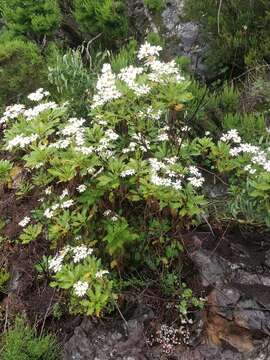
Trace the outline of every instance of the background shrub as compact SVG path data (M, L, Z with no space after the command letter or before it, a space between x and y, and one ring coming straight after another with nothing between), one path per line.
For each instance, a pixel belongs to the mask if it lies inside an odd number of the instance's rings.
M83 1L79 0L74 0L74 14L82 32L88 37L90 38L101 33L102 35L100 39L110 47L111 47L112 42L120 42L127 34L128 25L127 24L127 18L125 14L125 2L122 0L87 0Z
M16 34L30 36L30 38L34 38L46 35L52 35L60 25L61 17L60 9L57 0L23 0L25 1L17 0L1 0L0 2L1 10L4 22L7 28Z
M26 325L22 319L17 318L15 322L14 328L9 330L3 337L3 344L1 360L57 360L57 352L55 339L49 335L41 337L37 337L35 330Z
M11 102L16 102L19 98L40 86L40 84L44 82L44 70L42 57L38 47L34 43L18 39L14 39L9 41L0 41L0 48L0 104L7 104Z
M211 69L220 72L225 72L229 69L234 73L243 71L246 66L251 66L265 60L270 61L270 44L268 40L270 33L270 2L263 0L250 1L240 0L229 0L221 2L218 0L187 0L185 3L185 11L188 18L199 23L203 32L204 38L204 43L209 45L207 52L207 62Z

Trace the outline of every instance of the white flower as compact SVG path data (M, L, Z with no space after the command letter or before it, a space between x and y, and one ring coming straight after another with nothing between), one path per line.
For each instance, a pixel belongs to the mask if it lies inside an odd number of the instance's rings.
M109 274L109 271L105 270L99 270L98 272L97 270L96 277L97 279L102 278L104 275Z
M135 174L135 170L133 169L128 169L123 171L120 173L121 178L122 177L125 177L134 175Z
M14 119L18 117L19 115L24 114L25 109L25 105L19 104L15 104L7 107L6 108L2 118L1 117L0 123L4 123L9 119Z
M190 183L193 187L198 188L202 186L205 180L203 179L205 178L199 177L201 178L193 177L189 177L188 179Z
M118 217L116 216L114 216L110 219L114 222L118 221Z
M144 69L141 67L135 67L131 65L131 66L121 69L120 74L118 74L119 79L120 79L124 82L131 88L133 88L135 84L136 77L141 74L142 74Z
M80 147L76 147L75 149L77 152L81 152L84 155L89 155L93 153L94 149L93 147L89 146L90 147L82 146L78 146Z
M44 216L49 219L51 219L52 218L54 214L53 210L52 210L49 208L47 208L44 213Z
M166 133L162 133L158 135L157 138L158 141L167 141L169 138L167 134Z
M52 192L52 188L51 187L47 187L45 190L45 194L48 195L50 195Z
M87 188L87 186L83 184L82 184L77 187L77 191L80 193L83 193Z
M190 174L191 174L197 177L201 177L201 172L194 166L190 166L189 169Z
M245 166L244 169L246 171L250 173L251 174L252 174L256 173L256 169L254 168L252 168L251 164L249 164Z
M65 197L69 195L68 189L64 189L61 195L60 196L61 201L64 197Z
M151 62L151 58L154 58L159 56L160 51L162 51L162 48L159 46L154 46L147 42L145 42L140 48L138 54L138 58L139 60L146 59Z
M45 111L57 108L57 104L54 102L45 102L47 103L43 103L39 104L33 108L32 108L25 110L24 115L28 121L29 121L37 116L41 113Z
M10 150L14 147L16 147L18 146L21 148L23 148L29 145L33 142L36 141L39 136L37 134L33 134L29 136L18 135L16 136L11 140L9 141L6 148L8 149L6 150Z
M28 99L30 99L32 101L37 101L37 102L41 100L45 97L49 95L49 92L48 91L44 91L43 88L39 88L41 89L35 90L37 91L28 95Z
M63 209L71 207L73 204L74 206L74 201L72 200L67 200L61 204L61 208L63 208Z
M25 217L20 221L18 225L22 227L24 227L32 220L27 216Z
M59 149L63 149L67 148L70 144L70 140L68 139L61 139L57 141L58 142L52 143L50 144L49 147Z
M102 75L99 77L96 85L97 93L93 98L93 102L92 107L93 109L106 103L119 98L120 96L121 98L121 93L117 90L115 81L116 79L115 74L113 74L111 68L110 64L104 64L102 70Z
M232 129L230 130L226 133L222 134L222 137L220 139L221 141L226 142L231 141L235 143L241 143L241 137L239 135L237 130L236 129Z
M74 135L75 135L79 132L80 132L84 131L84 127L83 129L82 126L85 122L86 120L81 118L81 119L76 118L72 118L68 120L68 125L66 125L62 131L61 131L63 135L69 136Z
M111 215L112 213L113 212L109 209L105 211L104 211L103 215L106 216L106 217Z
M52 209L53 211L57 210L60 206L58 203L53 205L52 204Z
M86 293L89 287L89 284L87 282L79 281L73 285L74 289L74 291L75 295L79 297L83 297Z
M61 270L63 261L66 255L70 250L70 246L67 246L64 248L51 259L49 261L48 265L50 270L56 273L57 272Z
M92 254L93 253L93 249L88 247L84 245L82 245L80 246L74 247L72 250L74 254L73 260L75 264L76 263L77 263L84 259L88 256Z

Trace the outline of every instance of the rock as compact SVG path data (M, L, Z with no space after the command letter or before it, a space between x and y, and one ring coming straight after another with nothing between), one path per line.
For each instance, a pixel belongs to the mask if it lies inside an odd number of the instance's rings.
M229 264L221 257L219 257L209 251L202 249L198 250L193 252L190 256L192 260L195 264L199 271L201 279L202 285L205 287L211 285L223 284L227 273L228 275L231 271Z
M123 360L148 360L145 356L145 348L146 344L144 334L144 320L150 320L153 315L152 311L148 309L148 311L143 312L140 310L135 313L138 317L130 319L126 324L122 321L117 321L108 325L96 324L88 318L84 318L81 324L75 329L74 334L66 344L64 347L62 360L108 360L112 359Z
M205 78L206 72L205 66L202 61L202 54L203 52L201 43L197 24L191 22L187 22L182 19L183 9L183 0L176 0L166 1L165 8L161 15L155 16L149 11L143 0L128 0L127 3L129 19L136 34L140 41L143 41L146 36L150 31L161 35L161 37L166 39L166 56L170 58L177 56L185 56L189 58L190 62L190 69Z
M213 238L201 237L201 248L196 248L190 255L198 270L202 286L213 288L207 298L207 303L205 311L205 334L208 341L219 348L224 345L228 346L242 356L238 359L256 360L268 353L262 348L270 334L270 272L266 271L262 261L267 262L269 254L264 257L263 242L256 236L248 241L236 238L217 242ZM200 236L195 234L193 243Z

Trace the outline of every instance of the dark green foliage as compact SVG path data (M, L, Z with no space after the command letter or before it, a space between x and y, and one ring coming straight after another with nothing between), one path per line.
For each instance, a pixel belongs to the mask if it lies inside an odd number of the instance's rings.
M144 4L151 10L157 12L159 12L163 10L165 6L165 0L144 0Z
M125 13L125 1L121 0L74 0L74 14L82 32L88 37L91 38L101 33L100 40L109 47L111 47L113 43L121 41L122 39L126 37L128 28L127 21L127 17Z
M50 335L38 337L35 331L25 324L22 319L17 318L15 322L14 328L9 330L3 337L3 347L1 355L1 360L57 360L57 349L55 339Z
M42 84L43 72L43 59L37 46L31 42L18 39L8 41L0 42L0 104L6 105L11 102L16 102L19 97L27 95L31 91L36 89Z
M207 59L208 65L216 72L226 72L230 70L229 74L240 72L247 66L251 66L265 60L270 61L270 44L269 40L270 32L270 2L267 0L245 1L247 0L228 0L224 1L214 0L187 0L185 4L186 15L190 19L200 23L205 39L205 43L209 44Z
M116 54L112 56L111 63L113 71L118 72L121 70L119 69L129 66L133 64L136 58L136 52L138 48L136 40L131 40L128 44L120 49Z
M1 9L5 23L8 29L13 31L17 34L21 34L35 38L38 36L51 35L56 31L59 26L61 19L61 15L59 6L57 0L23 0L25 1L17 0L0 0Z

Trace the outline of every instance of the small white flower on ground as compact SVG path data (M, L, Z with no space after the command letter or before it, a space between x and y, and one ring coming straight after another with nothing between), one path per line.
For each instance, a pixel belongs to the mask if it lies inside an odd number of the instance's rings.
M87 188L87 186L83 184L82 184L77 187L77 191L80 193L83 193Z
M98 279L103 277L104 275L109 274L109 271L105 270L100 270L99 271L98 270L96 274L96 278L98 278Z
M83 297L86 293L89 287L89 284L87 282L79 281L76 283L75 283L73 287L74 287L74 291L75 295L79 297Z
M27 216L25 217L19 222L19 226L24 227L32 220Z
M103 215L106 216L106 217L111 215L112 213L113 212L109 209L105 211L104 211Z
M64 189L61 195L60 196L61 201L64 197L69 195L68 189Z
M52 218L54 214L53 210L52 210L49 208L47 208L44 213L44 216L49 219L51 219Z
M74 206L74 201L72 200L68 200L66 201L61 204L61 208L63 208L63 209L71 207L73 204Z
M47 187L45 190L45 194L48 195L50 195L52 192L52 188L51 187Z

